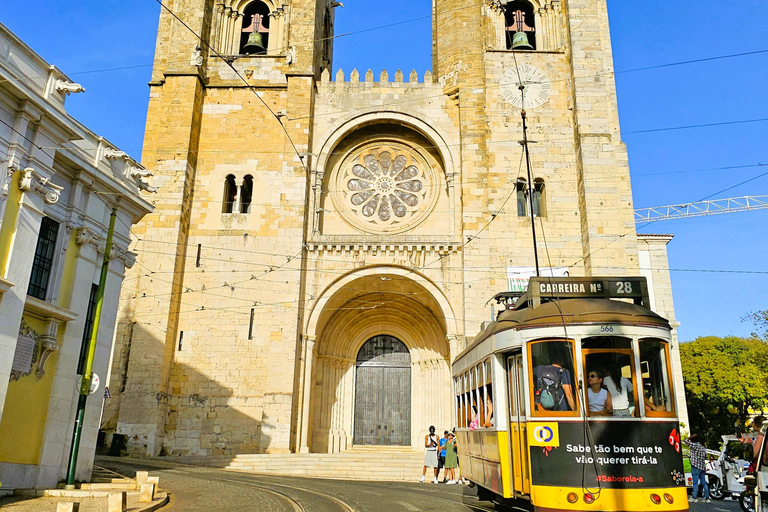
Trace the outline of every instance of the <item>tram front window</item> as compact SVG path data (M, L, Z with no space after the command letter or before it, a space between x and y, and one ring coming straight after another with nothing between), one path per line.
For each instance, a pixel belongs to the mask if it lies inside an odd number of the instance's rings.
M574 368L573 343L569 341L540 341L529 344L531 367L531 384L533 404L532 411L535 416L560 415L578 415L578 409L576 400L574 383L576 379Z
M657 339L643 339L639 341L642 384L646 415L670 415L674 412L671 398L668 361L667 343Z
M614 417L629 417L640 416L636 408L637 399L633 363L634 357L631 345L631 339L613 336L597 336L582 338L582 352L584 356L584 367L587 372L596 371L603 375L603 385L610 394L612 408L603 415L610 415Z

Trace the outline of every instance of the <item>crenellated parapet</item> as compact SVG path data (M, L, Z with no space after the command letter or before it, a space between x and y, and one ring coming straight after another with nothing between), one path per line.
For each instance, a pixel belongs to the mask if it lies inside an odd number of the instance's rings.
M387 70L384 70L376 77L371 69L368 69L365 74L361 76L358 70L354 69L347 78L343 70L338 70L332 82L330 72L326 68L321 75L320 86L333 87L372 87L411 88L422 88L433 85L441 85L441 80L436 80L429 69L424 73L421 80L418 73L413 69L408 76L408 82L404 81L404 73L399 69L391 76Z

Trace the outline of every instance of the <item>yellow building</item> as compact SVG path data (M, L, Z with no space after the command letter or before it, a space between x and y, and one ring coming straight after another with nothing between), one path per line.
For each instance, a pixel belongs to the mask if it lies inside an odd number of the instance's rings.
M605 0L433 1L433 70L424 72L333 70L332 39L336 1L293 0L289 2L176 0L168 5L192 32L165 11L161 12L143 154L144 165L155 174L156 209L139 224L141 268L133 268L122 294L112 378L113 398L106 403L103 426L132 454L205 456L274 452L339 452L363 445L393 445L421 451L427 426L449 427L454 423L450 363L491 315L488 299L535 266L528 198L532 193L540 265L575 275L649 275L657 312L675 321L666 258L667 237L638 237L635 228L627 156L620 134ZM523 157L521 105L526 107L532 176L528 177ZM673 346L678 397L683 393L677 351Z
M53 487L66 475L78 395L76 384L84 356L84 346L93 322L93 302L102 262L110 211L117 200L118 219L99 329L94 371L102 380L102 386L88 400L77 473L78 480L90 477L105 381L108 373L120 289L126 268L134 264L135 254L129 250L129 228L153 208L139 196L139 190L150 188L141 177L147 173L132 159L70 117L64 108L67 95L84 92L83 88L46 62L0 23L0 171L3 177L0 187L0 479L3 489Z

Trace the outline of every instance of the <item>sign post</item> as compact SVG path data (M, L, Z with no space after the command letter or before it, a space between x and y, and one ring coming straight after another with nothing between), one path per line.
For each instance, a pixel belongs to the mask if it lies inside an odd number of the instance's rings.
M117 204L112 209L100 277L96 296L94 321L87 347L86 359L80 384L77 411L69 462L66 485L70 486L74 485L77 460L87 398L91 392L92 379L93 375L92 371L104 294L108 273L112 242L116 218Z

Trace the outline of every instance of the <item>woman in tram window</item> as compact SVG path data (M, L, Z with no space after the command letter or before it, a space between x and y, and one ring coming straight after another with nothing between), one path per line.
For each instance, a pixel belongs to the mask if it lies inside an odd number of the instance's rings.
M611 395L603 384L604 377L602 373L597 370L592 370L587 373L588 383L588 394L589 416L609 416L613 413Z
M622 376L621 372L616 365L608 365L604 371L604 384L611 396L614 417L631 417L630 407L634 404L634 394L632 388L632 382L628 379Z

